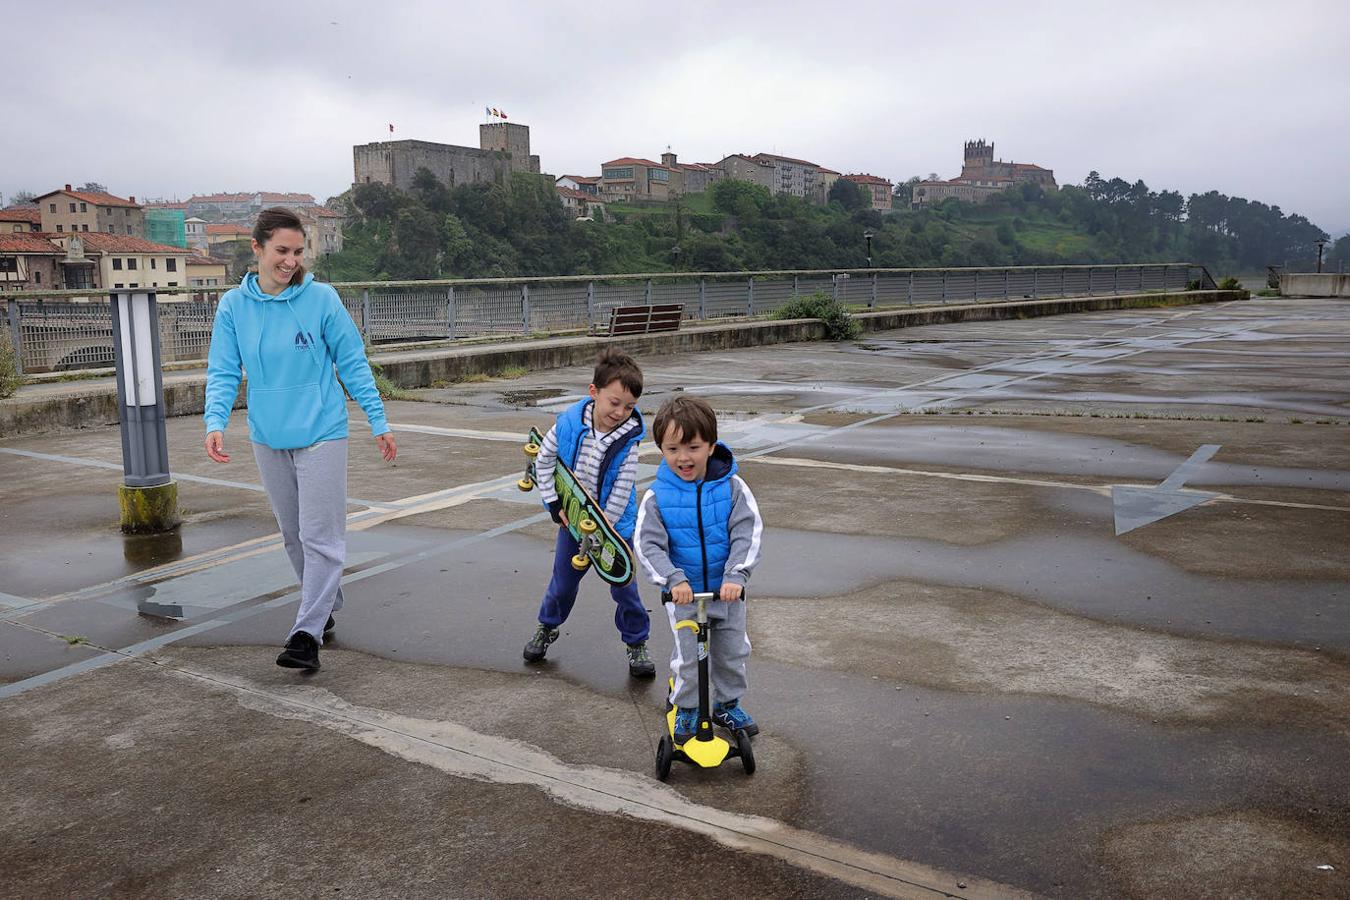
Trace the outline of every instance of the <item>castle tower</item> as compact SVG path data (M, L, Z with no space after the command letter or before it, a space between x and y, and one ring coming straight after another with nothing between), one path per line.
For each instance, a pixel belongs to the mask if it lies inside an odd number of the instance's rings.
M976 141L967 141L964 145L964 169L984 169L990 166L994 158L994 143L980 139Z

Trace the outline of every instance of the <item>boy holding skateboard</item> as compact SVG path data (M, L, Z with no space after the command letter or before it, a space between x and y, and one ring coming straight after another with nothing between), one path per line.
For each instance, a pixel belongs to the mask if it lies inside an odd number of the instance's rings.
M646 430L636 404L643 390L643 374L631 356L614 346L599 354L588 396L560 414L544 439L534 463L537 487L555 523L563 525L561 505L554 487L554 467L561 460L598 502L620 536L631 543L636 511L635 489L639 440ZM542 660L571 611L585 570L574 570L571 560L578 551L578 543L566 527L560 527L556 541L553 573L539 610L537 631L522 652L526 661ZM650 623L634 582L621 586L610 585L611 595L616 604L615 623L626 646L630 676L653 677L656 671L647 647Z
M714 592L718 598L707 604L714 722L733 731L743 729L753 737L760 729L739 704L747 685L746 662L750 650L742 592L759 558L763 524L754 496L739 475L731 449L718 441L716 414L705 401L681 394L663 403L655 419L653 432L663 456L652 488L644 495L637 513L633 548L640 567L657 584L672 594L673 604L667 606L675 643L671 664L673 679L672 703L677 707L674 740L677 746L694 737L698 726L696 638L691 630L674 628L678 620L694 618L693 593Z

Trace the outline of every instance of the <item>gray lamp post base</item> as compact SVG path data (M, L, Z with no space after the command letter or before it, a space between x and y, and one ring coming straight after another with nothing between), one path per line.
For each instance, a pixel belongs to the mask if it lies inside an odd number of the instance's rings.
M179 525L177 505L178 493L177 482L171 481L165 484L145 487L119 485L119 502L122 532L131 534L160 533L171 530Z

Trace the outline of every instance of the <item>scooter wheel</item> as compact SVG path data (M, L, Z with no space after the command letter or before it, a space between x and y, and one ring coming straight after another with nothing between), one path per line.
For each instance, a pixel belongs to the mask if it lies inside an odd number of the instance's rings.
M669 735L663 735L658 744L656 755L656 775L658 780L665 781L670 773L674 752L673 741Z
M753 775L756 769L756 763L753 749L752 740L748 734L743 730L738 729L734 734L739 755L746 775Z

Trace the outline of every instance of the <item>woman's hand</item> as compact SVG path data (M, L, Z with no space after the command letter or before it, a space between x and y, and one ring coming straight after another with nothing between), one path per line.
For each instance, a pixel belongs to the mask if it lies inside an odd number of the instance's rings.
M224 451L223 438L223 432L217 430L209 432L206 435L204 444L206 453L210 459L218 463L226 463L230 462L230 456Z
M392 462L396 459L397 453L397 448L396 441L392 432L386 432L375 437L377 445L385 462Z

